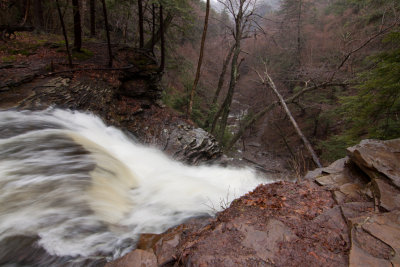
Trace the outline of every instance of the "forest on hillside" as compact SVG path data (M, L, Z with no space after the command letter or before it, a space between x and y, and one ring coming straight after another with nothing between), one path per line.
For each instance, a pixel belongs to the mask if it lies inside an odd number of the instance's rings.
M270 2L266 0L219 0L215 2L196 0L56 0L0 0L0 53L1 65L25 60L42 45L57 45L60 52L71 54L63 60L72 68L79 68L79 60L93 57L96 52L90 44L108 42L108 57L103 64L113 68L112 45L123 44L154 53L163 74L163 102L214 135L227 152L238 151L242 153L260 151L289 157L288 165L296 172L303 173L316 162L306 148L311 147L324 164L344 156L345 148L366 138L391 139L400 137L400 0L283 0ZM10 41L18 45L10 48Z

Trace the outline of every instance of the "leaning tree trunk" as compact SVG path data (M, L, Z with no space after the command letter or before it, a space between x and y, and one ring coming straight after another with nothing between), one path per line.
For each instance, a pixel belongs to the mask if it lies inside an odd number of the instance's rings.
M69 48L68 38L67 35L64 21L62 13L60 7L59 2L60 1L56 0L57 9L59 16L65 41L66 49L68 57L69 67L72 68L72 57Z
M204 26L202 35L200 51L196 73L195 79L192 87L189 102L187 113L187 118L190 118L192 113L194 97L200 77L201 66L202 64L204 52L205 43L207 32L210 7L210 0L207 0L206 9L206 13L204 22Z
M82 35L81 18L80 13L79 0L72 0L73 11L74 23L74 49L79 52L81 51L82 41Z
M300 128L291 113L283 98L277 89L272 79L269 75L267 71L265 71L265 75L268 83L277 97L278 97L280 103L284 109L290 120L297 133L302 140L311 155L313 159L313 160L318 167L318 168L322 168L322 166L317 155L316 154L308 140L302 132Z
M109 60L108 65L111 68L113 64L113 60L112 53L110 37L108 21L107 10L105 0L102 0L103 13L105 24L106 33L108 49Z

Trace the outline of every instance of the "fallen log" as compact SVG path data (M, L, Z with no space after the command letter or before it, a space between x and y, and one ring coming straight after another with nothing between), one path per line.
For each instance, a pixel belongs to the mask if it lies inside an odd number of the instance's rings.
M0 39L4 41L5 43L7 40L11 40L16 38L15 32L21 32L26 31L30 32L34 30L34 27L30 26L9 25L8 25L0 25L0 33L1 31Z

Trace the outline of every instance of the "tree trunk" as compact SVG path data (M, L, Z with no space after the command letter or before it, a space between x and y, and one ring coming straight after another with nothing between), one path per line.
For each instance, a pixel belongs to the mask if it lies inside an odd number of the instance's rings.
M291 113L285 101L277 89L272 79L267 72L268 71L265 71L265 75L268 83L277 97L278 97L280 103L284 109L290 120L297 133L302 140L312 157L315 163L318 167L318 168L322 168L322 166L317 155L316 154L308 140L302 132L300 128Z
M235 134L226 147L228 149L232 148L235 143L240 139L248 128L261 118L268 112L269 112L278 105L278 101L275 101L264 108L253 116L249 118L249 120L239 128L238 132ZM285 98L285 103L292 103L296 100L301 96L308 92L310 92L319 88L325 88L329 86L339 86L344 84L325 82L314 86L308 87L307 87L298 92L292 96L286 99Z
M59 2L60 1L56 0L57 9L61 24L64 37L67 54L68 57L69 67L72 68L72 57L69 48L68 38L67 35L64 21L62 13L60 7Z
M222 71L221 71L218 83L218 85L213 98L212 103L214 105L216 104L220 93L225 81L225 76L227 69L229 63L232 57L235 46L233 45L232 45L227 56L226 57L223 63Z
M298 5L298 15L297 32L297 61L299 68L301 65L301 24L302 6L302 0L299 0Z
M243 17L243 6L245 1L241 1L240 4L238 13L235 19L235 46L232 60L231 65L231 69L230 82L227 95L224 102L222 106L222 112L219 130L219 134L217 135L217 139L222 142L227 124L228 116L229 114L234 92L236 86L238 74L238 61L239 55L241 51L241 43L243 27L242 23Z
M103 13L105 24L106 35L107 39L108 50L109 60L108 65L111 69L113 62L113 61L111 45L110 37L109 28L108 20L107 11L105 0L102 0Z
M155 50L154 49L154 48L155 42L154 44L155 38L155 28L156 22L155 7L156 9L154 2L152 5L152 32L151 43L152 41L151 46L151 51Z
M72 0L73 9L74 25L74 49L79 52L81 51L82 41L82 33L81 20L80 13L79 0Z
M96 9L95 0L90 0L90 33L91 37L94 37L96 34Z
M161 62L159 70L161 72L163 72L165 68L165 35L164 37L165 32L163 14L163 7L164 6L160 5L160 29L161 47Z
M142 48L144 47L144 37L143 20L143 9L142 0L138 0L138 8L139 26L139 47Z
M30 0L26 0L25 5L25 12L23 20L21 24L22 26L25 25L27 21L29 16L30 6L30 2L31 2Z
M81 25L82 29L84 29L85 29L86 20L87 10L87 0L81 0L80 3L80 7L81 13L80 11L81 17ZM85 32L86 31L82 30L83 37L84 35L85 37Z
M211 106L213 109L217 103L217 101L225 81L225 76L227 69L229 63L232 57L235 46L233 44L230 49L228 54L224 60L222 70L219 77L218 85L213 98ZM217 122L221 114L222 110L221 111L220 107L211 119L211 111L209 114L209 118L207 119L205 123L204 128L208 128L211 122L212 127L211 128L211 133L214 133L216 125Z
M44 22L43 13L42 4L42 0L35 0L34 3L34 16L35 28L42 30L43 30Z
M204 53L205 42L207 33L208 23L209 14L210 8L210 0L207 0L206 7L206 13L204 22L204 26L202 35L200 51L196 73L195 79L191 90L190 98L187 113L187 118L190 118L192 113L194 97L198 84L200 77L201 67L203 59Z
M144 48L146 49L150 49L161 40L161 23L163 26L163 30L164 34L168 29L173 19L174 18L172 13L170 12L168 12L166 17L164 20L160 21L160 29L156 32L155 37L150 40L145 44Z

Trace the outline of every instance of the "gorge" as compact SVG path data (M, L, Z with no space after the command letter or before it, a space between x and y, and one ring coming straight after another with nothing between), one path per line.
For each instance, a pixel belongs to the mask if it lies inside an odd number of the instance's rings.
M93 267L266 266L349 266L353 267L400 266L400 2L396 0L143 0L72 0L0 0L0 130L0 266L9 267Z

